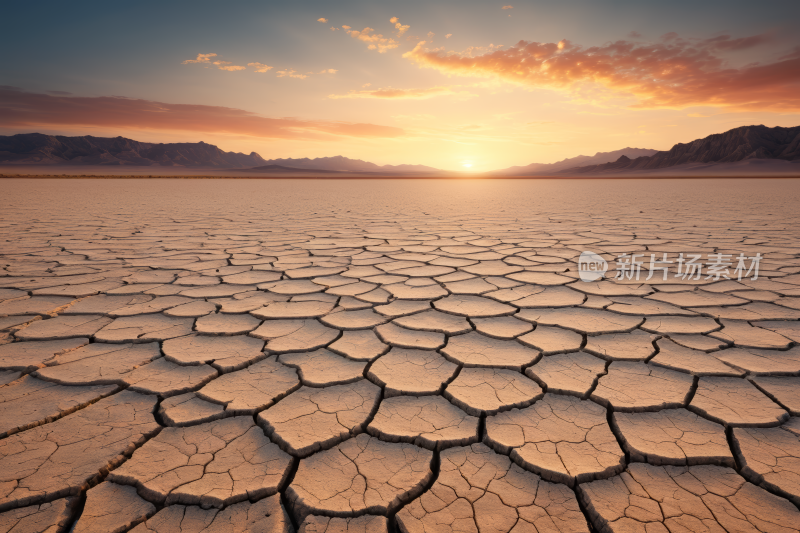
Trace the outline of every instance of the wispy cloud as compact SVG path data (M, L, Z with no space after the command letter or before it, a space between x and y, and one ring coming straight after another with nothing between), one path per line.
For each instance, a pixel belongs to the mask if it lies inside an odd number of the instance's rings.
M442 96L455 96L464 99L476 96L476 95L460 88L460 86L451 87L445 86L438 86L436 87L416 89L406 89L384 88L370 90L352 91L348 93L339 95L331 94L328 98L335 99L411 99L416 100L427 99Z
M262 63L256 62L251 62L253 63L248 63L247 66L252 67L254 68L255 72L261 73L265 73L272 69L273 69L273 67Z
M524 86L561 90L577 96L601 88L611 94L606 98L628 95L636 99L635 108L681 108L703 105L727 107L742 110L771 110L800 111L800 56L791 54L784 59L768 63L731 67L722 54L750 49L768 42L771 37L764 35L736 38L725 35L703 40L688 40L672 34L665 34L660 43L641 44L623 40L595 47L583 47L564 40L557 43L545 43L521 41L512 47L502 50L495 49L476 54L477 47L465 53L447 53L442 49L426 49L424 40L403 56L423 67L434 69L448 75L491 78Z
M502 6L501 10L509 10L514 8L514 6L510 5L509 5Z
M338 70L336 69L332 69L322 69L324 70L320 71L320 74L334 74L338 72Z
M448 39L454 34L451 33L449 33L445 35L445 38Z
M317 19L317 22L326 23L328 22L328 19L323 17Z
M308 74L297 73L294 69L286 69L284 70L276 71L277 77L288 77L293 78L304 79L308 78Z
M215 53L210 53L208 54L198 54L196 59L192 60L186 60L181 63L183 64L210 63L210 59L218 55Z
M97 127L117 131L121 129L165 130L244 135L265 138L332 140L341 136L375 138L391 138L406 135L403 129L372 124L286 118L268 118L241 109L213 106L165 103L147 100L118 97L92 97L58 96L46 94L25 92L15 88L0 86L0 122L4 127L25 130L32 128Z
M212 64L218 67L218 69L228 71L238 71L245 70L246 67L243 66L233 65L228 61L216 61Z
M797 46L796 46L790 51L786 54L778 58L781 60L791 59L796 58L800 58L800 45L799 45Z
M186 60L181 63L184 64L203 64L211 66L212 65L221 70L228 71L238 71L245 70L246 67L237 65L232 65L230 61L225 61L221 60L211 61L212 58L218 57L218 54L214 53L210 53L208 54L198 54L197 58L193 60Z
M398 37L402 36L410 27L409 25L404 25L400 23L398 17L391 17L390 21L394 26L396 30Z
M347 34L354 38L367 43L368 50L376 50L380 53L385 53L387 50L397 48L400 43L391 37L385 37L381 34L374 33L374 28L366 27L362 30L354 30L349 26L343 24L342 28Z

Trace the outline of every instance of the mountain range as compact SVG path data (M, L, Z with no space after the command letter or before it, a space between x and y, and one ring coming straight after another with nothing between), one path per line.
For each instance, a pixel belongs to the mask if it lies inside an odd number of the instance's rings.
M217 147L203 142L193 143L150 143L137 141L121 137L107 138L88 136L72 137L47 135L36 133L7 136L0 136L0 163L8 164L92 166L98 165L109 166L177 166L197 168L247 168L268 164L261 156L254 152L248 155L242 153L224 152Z
M629 147L618 150L609 152L599 152L592 156L586 156L582 155L565 159L556 163L548 164L535 163L524 166L514 166L501 170L493 172L492 175L505 176L526 176L551 175L563 170L590 165L597 165L609 162L615 161L620 157L636 158L644 156L649 156L659 152L653 149L649 149L631 148Z
M778 127L771 128L761 125L739 127L720 134L716 134L684 144L676 144L668 151L661 151L651 155L645 155L633 158L627 155L621 155L614 161L579 166L560 170L557 174L576 175L650 173L664 169L691 168L721 166L728 169L745 162L759 162L763 168L763 161L772 161L778 164L796 162L793 166L800 171L800 126L788 128Z
M335 172L380 173L435 173L440 171L432 167L421 165L377 165L373 163L339 156L315 158L266 160L254 152L248 154L223 151L216 146L202 142L194 143L147 143L121 137L105 138L91 136L69 137L31 133L0 137L0 164L50 166L68 165L86 167L95 166L118 167L175 167L195 169L213 169L236 170L251 172L287 172L308 171L328 173Z
M182 173L226 175L243 173L247 175L345 177L350 176L403 177L445 177L457 174L422 165L377 165L373 163L341 156L297 159L287 158L265 160L255 152L248 154L224 151L208 143L147 143L119 137L107 138L89 136L71 137L31 133L0 137L0 165L5 166L54 169L61 167L91 169L111 174L142 172L161 175ZM535 163L484 173L483 177L525 177L548 176L558 177L665 176L696 176L730 173L765 175L772 173L800 175L800 126L786 128L755 125L741 127L683 144L677 144L667 151L638 148L626 148L609 152L599 152L592 156L579 156L548 164Z
M307 158L287 159L273 159L266 161L266 165L276 165L298 169L321 170L327 170L343 172L440 172L440 170L433 167L422 165L400 164L402 165L386 165L380 166L376 164L360 160L356 160L341 156L335 156L333 157L323 157L311 159Z

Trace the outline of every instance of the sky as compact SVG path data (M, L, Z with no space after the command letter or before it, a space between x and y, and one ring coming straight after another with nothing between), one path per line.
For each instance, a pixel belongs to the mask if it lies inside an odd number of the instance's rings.
M149 142L208 142L228 151L259 153L264 159L341 156L384 164L421 164L448 170L485 171L632 147L668 150L671 146L744 125L800 126L800 3L796 0L690 0L419 1L349 0L232 1L84 2L6 2L0 45L5 52L0 70L0 135L35 132L63 135L122 136Z

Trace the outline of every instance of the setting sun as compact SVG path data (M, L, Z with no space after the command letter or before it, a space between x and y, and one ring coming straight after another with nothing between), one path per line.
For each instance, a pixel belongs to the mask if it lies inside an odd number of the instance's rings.
M256 153L266 161L286 167L308 164L305 159L340 156L381 166L420 165L416 171L496 171L615 151L628 147L657 151L744 125L794 127L800 116L797 39L788 23L800 14L800 3L790 0L769 0L782 7L769 10L755 2L736 2L737 9L718 9L723 0L688 4L694 23L681 18L672 3L636 3L637 14L620 18L615 1L576 0L572 8L536 1L507 6L475 1L412 2L402 13L387 5L362 10L369 2L346 0L341 8L318 2L285 4L234 2L221 13L198 12L187 22L180 2L163 7L156 21L149 12L119 6L99 13L88 7L47 10L41 23L5 28L0 39L7 50L29 40L39 43L4 65L0 94L0 135L35 132L66 136L121 137L148 143L204 142L227 152ZM17 3L4 19L24 20L33 9ZM62 48L55 28L65 27L78 37ZM104 17L129 21L123 29L96 22ZM153 39L143 40L135 28L155 27ZM107 65L123 65L112 80L104 70ZM464 151L481 158L480 162L459 160ZM531 30L545 16L547 26ZM265 166L263 161L249 161L249 167ZM457 11L458 17L439 17Z

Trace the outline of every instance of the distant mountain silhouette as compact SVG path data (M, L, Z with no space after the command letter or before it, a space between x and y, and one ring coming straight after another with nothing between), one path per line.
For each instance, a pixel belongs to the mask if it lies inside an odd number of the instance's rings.
M295 173L337 173L340 171L324 169L309 169L290 167L279 165L271 164L262 166L244 169L235 169L242 172L253 172L257 173L262 172Z
M36 133L7 136L0 136L0 163L8 164L93 166L97 165L114 166L149 166L207 168L248 168L266 164L265 160L255 152L248 155L242 153L224 152L217 147L203 142L193 143L153 143L141 142L121 137L107 138L88 136L72 137L47 135Z
M352 159L342 156L335 156L333 157L323 157L311 159L307 158L285 159L273 159L266 161L266 164L273 164L293 168L313 170L331 170L349 172L439 172L437 168L421 165L411 165L407 164L395 165L386 165L380 166L376 164L362 160Z
M71 137L32 133L0 137L0 166L91 167L105 167L108 174L131 172L136 167L159 167L162 174L177 174L191 172L221 173L230 170L255 174L286 175L344 175L398 177L447 177L456 174L421 165L379 165L369 162L340 156L313 158L289 158L265 160L255 152L248 154L223 151L216 146L204 143L146 143L120 137L106 138L89 136ZM512 167L483 174L488 177L561 176L660 175L709 175L729 172L748 175L800 174L800 126L788 128L758 125L741 127L683 144L677 144L667 151L636 148L626 148L610 152L599 152L592 156L578 156L550 164L534 164Z
M363 173L438 173L438 169L422 165L380 165L341 156L316 158L264 160L260 155L254 152L248 155L241 153L225 152L213 145L202 142L194 143L147 143L121 137L107 138L89 136L71 137L31 133L0 137L0 163L5 165L70 166L151 166L205 169L231 169L257 172L314 173L356 172Z
M649 156L658 153L658 150L651 149L631 148L629 147L618 150L609 152L599 152L592 156L587 156L581 155L550 164L535 163L524 166L515 166L492 172L493 175L504 176L523 176L552 175L562 170L579 166L592 165L596 165L616 161L620 156L633 157Z
M703 168L707 173L717 167L731 168L732 164L752 161L762 163L770 161L779 162L800 161L800 126L787 128L781 127L770 128L762 125L755 125L736 128L720 134L716 134L684 144L676 144L668 151L660 151L653 155L633 158L622 156L611 162L570 168L562 170L557 174L568 175L626 173L645 172L681 166L688 169Z

